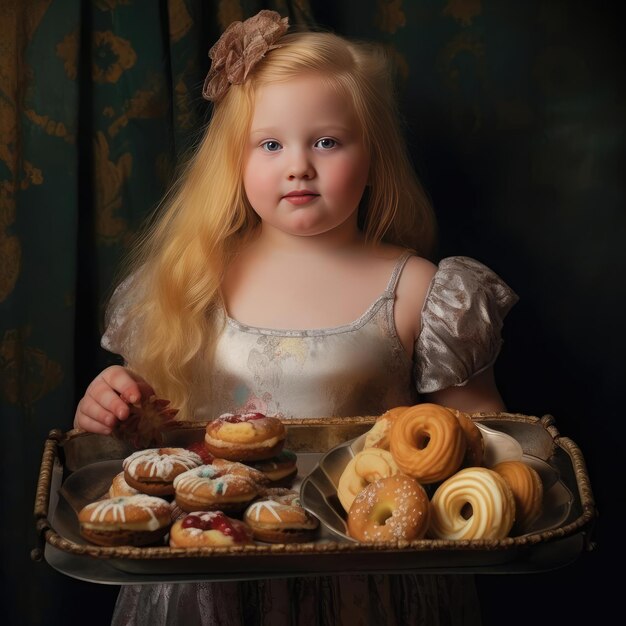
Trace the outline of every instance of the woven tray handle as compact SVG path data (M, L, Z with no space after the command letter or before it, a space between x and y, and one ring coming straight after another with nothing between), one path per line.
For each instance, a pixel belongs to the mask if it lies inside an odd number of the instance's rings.
M52 528L48 518L48 511L49 499L53 470L55 461L58 457L59 446L65 437L64 432L58 429L53 429L49 433L44 445L38 483L37 484L34 509L34 514L38 539L38 545L31 551L30 555L32 560L39 561L43 560L43 551L45 544L45 533Z

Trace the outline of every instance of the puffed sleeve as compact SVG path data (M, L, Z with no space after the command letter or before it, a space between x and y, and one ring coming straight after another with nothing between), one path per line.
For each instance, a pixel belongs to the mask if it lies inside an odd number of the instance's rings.
M128 277L117 286L108 303L105 313L105 330L101 340L101 346L108 351L122 356L127 362L132 352L134 336L137 331L137 318L130 315L130 311L136 300L137 291L140 281L136 272Z
M420 336L416 339L414 373L416 386L419 393L430 393L454 386L462 386L473 376L493 365L501 348L502 343L501 332L504 318L518 300L518 296L492 270L472 258L459 256L446 258L441 261L433 278L422 311Z

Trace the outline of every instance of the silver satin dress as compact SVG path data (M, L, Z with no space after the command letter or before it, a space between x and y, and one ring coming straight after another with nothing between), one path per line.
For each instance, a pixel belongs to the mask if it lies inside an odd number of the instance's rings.
M420 395L465 384L471 377L494 364L500 350L503 319L517 300L516 294L489 268L469 257L452 257L442 260L428 290L422 312L422 328L415 345L414 358L410 360L395 331L393 312L396 285L410 252L399 257L384 293L356 321L343 326L314 330L277 330L245 326L221 311L216 321L221 327L212 368L198 362L195 388L191 389L197 409L194 419L207 420L227 412L235 413L253 410L290 417L377 415L390 408L418 403ZM480 612L472 576L464 575L371 575L363 574L255 581L122 586L111 623L115 626L135 624L154 626L181 624L234 625L330 624L360 625L423 624L427 626L442 624L480 625ZM133 323L125 316L137 279L132 278L119 285L110 302L102 347L127 359L132 353Z

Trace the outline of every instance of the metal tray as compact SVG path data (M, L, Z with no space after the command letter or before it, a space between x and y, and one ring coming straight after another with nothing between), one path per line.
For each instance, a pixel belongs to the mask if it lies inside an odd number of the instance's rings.
M173 549L165 546L145 547L101 547L86 543L79 535L76 510L89 501L101 497L114 474L120 470L122 459L132 452L128 445L109 437L74 431L51 431L45 443L35 502L35 521L41 545L33 551L33 558L46 560L48 564L63 574L86 581L110 584L235 580L360 572L394 573L407 572L432 573L529 573L554 569L572 563L591 543L596 510L582 452L572 440L560 435L551 416L537 417L509 413L481 414L472 415L478 424L511 436L520 444L523 454L540 469L548 495L548 517L526 535L496 540L450 541L446 540L422 540L410 542L362 544L349 539L338 525L328 519L322 507L311 503L311 496L306 490L336 451L352 454L361 435L371 427L375 417L286 419L287 447L298 454L298 478L294 488L301 489L302 502L322 520L319 537L314 542L291 544L263 544L226 548ZM206 422L179 422L166 433L165 445L186 445L202 439Z

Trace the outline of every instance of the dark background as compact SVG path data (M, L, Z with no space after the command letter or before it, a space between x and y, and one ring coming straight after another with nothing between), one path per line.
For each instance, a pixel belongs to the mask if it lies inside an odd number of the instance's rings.
M539 416L552 414L561 433L577 442L584 455L600 515L592 539L596 548L561 569L534 575L487 575L478 577L486 625L609 623L619 608L615 572L622 566L624 539L620 515L624 509L623 469L624 301L624 99L621 24L612 10L586 2L370 1L366 2L218 3L184 3L195 21L197 86L206 65L206 51L225 18L222 4L251 15L264 6L288 8L293 19L314 22L347 35L377 39L391 47L399 61L400 102L415 165L436 209L440 228L438 256L469 255L492 267L521 297L504 324L504 347L496 367L497 381L510 411ZM109 624L117 588L76 581L28 557L37 543L31 512L43 442L50 428L70 429L76 399L109 358L97 348L103 302L129 238L103 237L91 207L102 208L92 197L97 160L91 153L92 137L98 129L84 105L75 120L78 131L72 158L62 159L64 145L36 144L41 126L23 112L68 99L68 93L49 86L39 102L27 88L10 93L2 82L5 105L11 101L21 117L17 140L3 122L0 144L12 154L32 147L81 176L58 181L67 188L33 198L28 190L3 192L0 214L1 279L15 259L5 240L16 236L23 243L17 283L0 298L3 454L3 529L2 584L9 599L5 613L10 624ZM156 186L148 173L137 183L143 155L134 132L142 124L145 141L156 141L157 116L128 127L125 146L136 157L122 205L130 232L150 210L166 185L167 175ZM50 6L30 41L13 49L1 48L3 69L15 58L20 75L42 79L48 66L28 53L43 30L67 18L69 3L6 2L0 12L3 21L18 15L17 24L27 24L32 7ZM83 35L77 57L89 55L90 24L108 18L110 30L128 38L127 25L146 30L149 16L134 3L101 2L75 14L71 26ZM0 181L22 180L24 168L12 170L1 153ZM64 259L68 287L52 291L59 259ZM101 93L83 86L73 96L94 105ZM52 324L59 292L63 295L65 322ZM197 113L185 131L191 137L204 115L196 100ZM74 81L89 80L89 64L81 64ZM169 151L171 166L181 152L180 144ZM60 363L65 375L57 378L51 363ZM167 4L160 1L158 14L166 21ZM33 384L40 379L48 382L32 394ZM121 138L109 136L112 151Z

